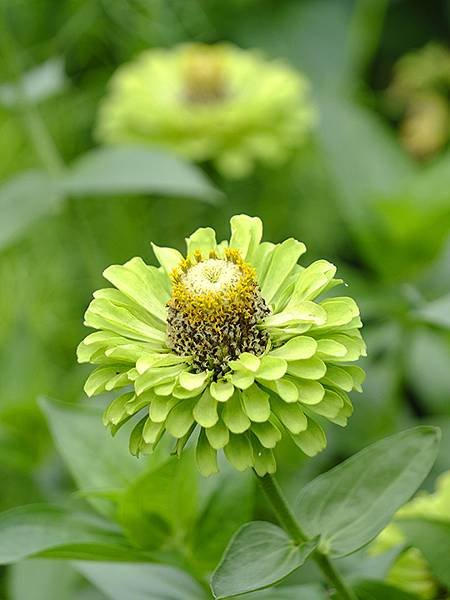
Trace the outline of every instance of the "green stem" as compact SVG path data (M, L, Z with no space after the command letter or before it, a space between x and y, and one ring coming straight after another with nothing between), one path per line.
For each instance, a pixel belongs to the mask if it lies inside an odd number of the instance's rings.
M280 487L273 475L268 474L262 477L257 476L261 486L267 498L271 504L279 522L291 538L296 545L308 539L294 515ZM357 600L355 595L345 582L329 558L318 550L316 550L312 557L325 576L328 582L333 586L341 600Z

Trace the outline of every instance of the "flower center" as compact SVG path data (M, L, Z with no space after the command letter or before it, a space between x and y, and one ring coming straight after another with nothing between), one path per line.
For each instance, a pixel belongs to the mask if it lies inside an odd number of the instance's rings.
M258 324L270 312L260 293L254 269L242 259L238 251L227 248L222 259L213 253L205 260L200 253L196 253L193 260L189 259L185 260L172 273L173 286L171 299L168 304L168 325L167 332L169 345L176 354L192 356L194 368L198 371L212 370L216 379L228 370L228 362L235 359L243 352L251 352L256 355L261 355L265 350L268 339L267 334L259 329Z
M184 71L185 88L184 93L185 98L189 103L196 104L206 104L218 102L224 99L227 95L224 71L223 51L217 47L211 47L204 45L197 45L187 53L185 58Z

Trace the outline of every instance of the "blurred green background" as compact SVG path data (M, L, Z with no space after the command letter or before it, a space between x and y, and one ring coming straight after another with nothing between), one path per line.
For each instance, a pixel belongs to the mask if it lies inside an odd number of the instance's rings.
M292 236L305 242L309 250L303 264L322 257L336 263L362 309L369 355L364 366L368 374L364 394L355 398L355 413L346 429L329 428L329 449L312 461L305 461L288 445L282 447L284 467L280 476L288 490L294 481L305 480L380 437L421 421L441 426L443 433L442 451L434 474L450 468L450 103L450 62L418 61L411 69L425 84L396 95L395 79L400 58L435 43L445 48L450 40L450 2L446 0L245 0L133 0L107 3L101 0L4 0L1 4L0 59L0 433L0 509L64 497L73 485L55 450L36 398L46 396L72 403L88 402L81 392L87 369L76 364L75 349L84 334L82 316L94 289L103 286L101 272L107 266L138 255L151 262L150 242L182 249L184 237L200 226L212 225L220 238L227 237L229 216L243 212L263 218L266 238L277 242ZM83 191L46 181L55 160L71 166L96 145L92 133L97 108L113 70L145 48L170 46L188 40L211 42L227 40L243 48L261 48L268 57L281 57L308 76L320 120L309 141L282 168L259 168L250 176L237 181L223 179L207 165L195 167L205 189L197 195L170 186L156 194L150 185L147 193L116 191L101 176ZM4 598L11 576L0 570ZM437 78L426 69L442 70Z

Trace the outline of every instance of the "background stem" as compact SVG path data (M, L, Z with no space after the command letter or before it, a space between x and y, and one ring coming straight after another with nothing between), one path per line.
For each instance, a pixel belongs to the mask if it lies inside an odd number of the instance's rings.
M257 476L260 484L275 513L280 524L285 530L296 545L308 539L294 515L276 479L271 474L267 474L263 477ZM341 600L357 600L353 591L348 587L335 567L329 557L316 550L312 557L325 576L327 580L335 589L338 595Z

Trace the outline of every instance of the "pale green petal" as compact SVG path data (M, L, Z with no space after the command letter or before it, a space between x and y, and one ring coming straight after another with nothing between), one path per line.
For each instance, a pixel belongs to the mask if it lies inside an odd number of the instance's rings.
M299 402L308 405L313 405L319 403L323 399L325 392L323 385L317 381L311 380L304 380L296 379L295 383L299 393Z
M146 372L138 376L135 382L135 388L137 393L140 394L153 387L168 383L177 378L180 373L186 368L183 364L181 365L177 365L165 367L159 367L147 370Z
M196 251L200 251L203 257L208 257L211 251L215 251L217 247L215 230L211 228L199 228L188 238L186 240L187 250L187 254L190 258Z
M252 372L257 372L260 366L261 362L260 358L248 352L244 352L239 355L238 361L244 366L244 368Z
M142 437L143 428L149 417L144 417L136 424L132 431L130 435L129 442L129 449L130 453L134 456L139 456L142 450L145 443Z
M306 416L298 403L291 403L289 404L276 397L271 397L271 405L276 415L280 421L291 433L296 434L306 430L308 425L308 421Z
M317 352L317 356L322 359L329 359L327 360L337 359L345 357L347 353L347 349L345 346L334 339L328 338L322 338L317 340L318 346Z
M292 238L290 238L277 246L273 252L271 261L262 285L261 290L263 297L269 305L272 300L295 266L299 258L307 249L304 244Z
M198 373L194 373L186 371L183 371L179 377L179 384L185 389L191 391L200 389L207 381L210 378L211 374L210 372L206 371Z
M323 379L323 384L335 386L340 389L344 391L348 392L352 391L353 387L353 379L351 375L343 368L332 365L328 365L326 375Z
M251 424L249 419L245 413L242 406L239 392L236 391L233 395L224 405L221 416L222 419L225 424L232 433L239 434L244 432L249 428Z
M176 267L180 264L183 259L183 255L177 250L173 248L165 247L160 247L153 243L151 244L152 248L155 255L158 261L168 276L169 276Z
M292 306L279 313L267 316L263 323L264 327L284 327L295 326L300 324L304 324L320 326L326 324L327 314L324 308L314 302L306 301Z
M239 370L232 373L230 378L232 385L240 389L246 389L250 387L254 382L254 374L248 371Z
M254 468L258 476L262 477L268 473L272 474L276 472L276 463L274 455L272 450L263 447L254 437L251 441L253 452L253 458Z
M317 404L310 406L310 410L315 413L330 419L337 417L337 416L344 405L344 403L342 399L334 390L326 390L322 401Z
M239 471L243 471L247 468L252 466L253 462L251 445L246 435L235 435L231 434L228 444L224 447L224 452L229 462Z
M213 448L217 450L225 447L228 443L230 434L228 429L222 421L220 421L212 427L205 430L206 435L210 444Z
M107 268L103 273L104 277L114 285L118 289L127 296L163 322L166 322L167 310L165 306L170 296L167 290L167 282L164 275L154 267L146 265L141 258L135 257L123 265L113 265Z
M145 423L142 432L142 437L146 444L154 444L162 435L165 429L164 423L158 423L154 422L149 418Z
M294 361L288 363L288 374L297 377L306 379L317 380L321 379L325 375L327 368L324 362L320 359L316 357L313 357L309 359Z
M255 376L257 379L266 380L270 381L279 379L283 377L286 372L288 364L284 359L274 357L266 355L262 357L260 366Z
M261 220L257 217L250 217L246 215L235 215L230 219L231 233L229 247L238 249L243 259L251 263L261 240L263 228Z
M223 380L219 380L219 381L211 383L210 388L210 393L217 401L222 402L226 402L232 395L234 391L234 387L232 383L228 381Z
M271 381L265 381L264 385L271 390L281 397L284 401L289 403L297 401L299 397L299 393L297 385L292 381L285 377L279 380Z
M348 297L339 297L335 298L330 298L323 301L319 304L327 311L327 320L325 324L314 328L316 333L333 329L349 324L354 318L359 318L359 309L354 300Z
M158 385L153 388L153 390L156 395L163 396L170 396L172 393L177 382L175 378L174 380L164 384Z
M317 342L313 338L305 336L299 336L291 339L282 346L271 351L268 355L281 358L287 361L292 361L311 358L315 353L317 349Z
M200 473L205 477L207 477L218 472L217 455L216 450L213 449L209 443L204 430L202 429L199 436L196 448L196 460Z
M193 410L193 416L197 423L203 427L208 428L213 427L218 422L219 418L217 410L217 400L211 396L209 389L207 388L203 393L199 400L197 400Z
M152 421L157 422L164 422L170 412L181 400L173 397L163 397L154 395L151 401L150 405L149 414ZM147 395L150 392L146 392Z
M306 430L298 434L290 434L295 444L308 456L312 457L321 451L326 447L326 437L324 432L320 425L310 418L308 418L308 426Z
M330 282L333 278L336 272L336 267L332 264L325 260L319 260L306 267L299 276L291 297L287 307L297 304L306 300L312 300L325 290Z
M249 419L254 422L263 422L268 420L270 416L270 410L269 395L262 390L259 386L255 385L240 393L244 410Z
M129 392L118 397L113 400L104 412L103 417L103 424L106 426L110 424L116 425L122 421L123 419L128 417L126 406L129 401L136 396L133 392Z
M363 369L355 365L349 365L351 366L346 365L345 367L341 367L353 378L353 389L359 392L362 392L362 385L365 379L365 373Z
M177 404L170 412L166 421L166 430L176 438L181 438L187 434L194 422L193 412L193 408L196 401L195 399L189 399L187 400L183 400Z
M261 444L266 448L274 448L279 441L280 441L282 436L280 431L276 425L270 421L268 421L261 423L254 423L252 426L252 431L257 437Z
M268 242L264 242L259 245L254 254L253 258L252 263L256 270L257 276L257 280L261 288L263 284L272 258L273 251L275 250L276 246L275 244Z
M119 366L110 366L106 367L100 367L94 370L88 377L85 383L84 388L85 393L90 397L101 393L105 391L106 385L109 381L125 371L126 374L126 368Z
M335 333L331 336L333 341L344 347L345 351L343 355L334 357L334 362L339 361L352 362L358 360L362 356L366 356L366 346L358 330L356 332L357 336L352 336L344 334L339 334Z
M180 356L170 353L145 353L139 357L136 363L136 368L139 374L144 374L147 370L159 367L181 365L189 361L189 358Z
M115 389L119 389L129 384L129 380L128 373L124 372L125 373L119 373L117 374L106 382L104 387L105 391L111 391Z

